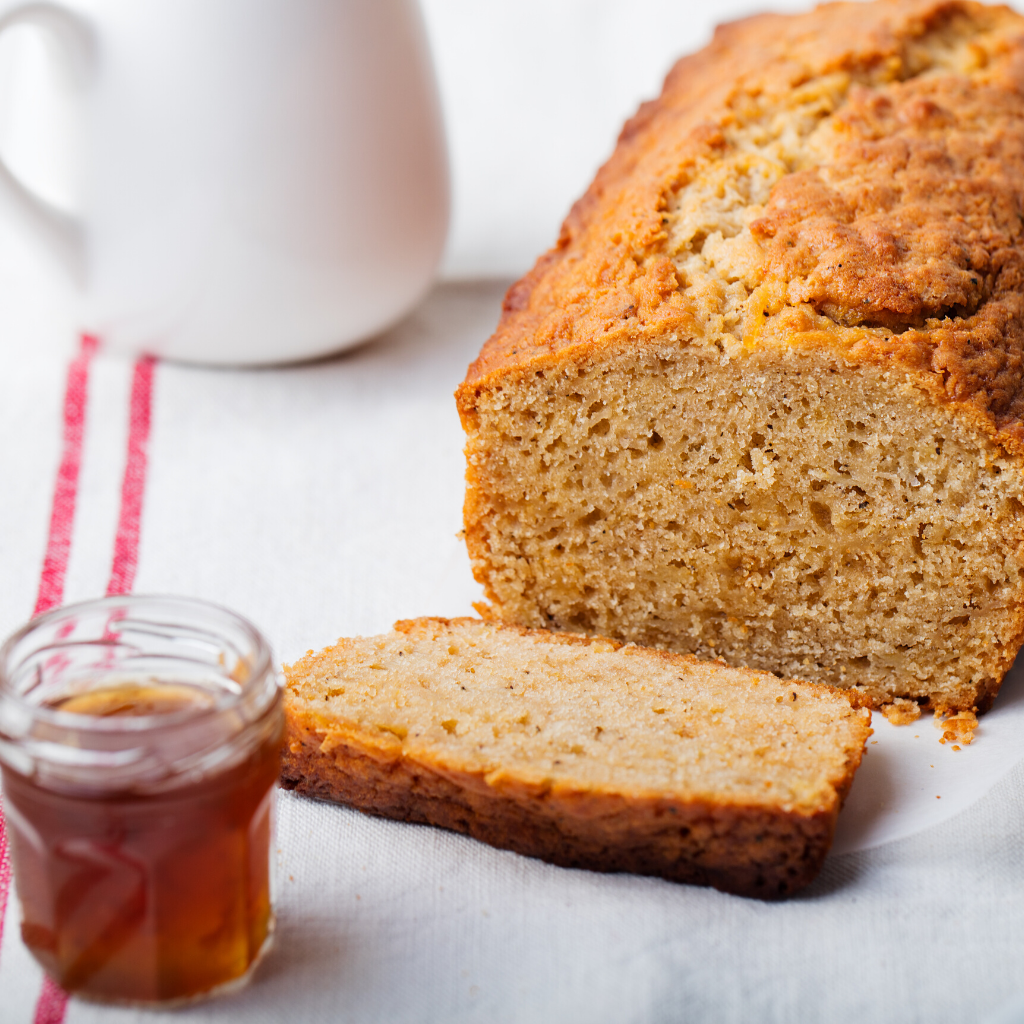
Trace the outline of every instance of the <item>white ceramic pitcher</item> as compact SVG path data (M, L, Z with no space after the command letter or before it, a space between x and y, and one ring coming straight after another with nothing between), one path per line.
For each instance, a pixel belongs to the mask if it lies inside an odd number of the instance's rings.
M1 217L22 222L74 278L82 295L82 325L114 348L203 363L256 364L305 359L347 347L382 330L410 309L430 284L443 248L449 209L448 170L439 104L425 33L416 0L67 0L0 6L0 32L28 23L52 39L51 51L82 97L79 208L71 215L53 206L0 160Z

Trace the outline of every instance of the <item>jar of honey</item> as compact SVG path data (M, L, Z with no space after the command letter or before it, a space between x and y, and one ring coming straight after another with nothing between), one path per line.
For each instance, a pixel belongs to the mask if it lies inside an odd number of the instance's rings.
M68 606L39 617L10 638L0 652L0 762L3 774L3 801L25 944L51 977L70 993L95 1000L144 1005L168 1005L210 996L244 984L270 943L274 925L271 868L273 804L283 733L282 691L267 642L249 622L224 609L191 599L123 595Z

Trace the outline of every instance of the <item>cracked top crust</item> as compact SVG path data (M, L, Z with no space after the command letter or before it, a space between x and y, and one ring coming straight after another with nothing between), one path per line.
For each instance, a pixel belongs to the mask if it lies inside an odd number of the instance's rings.
M895 361L916 371L938 400L960 404L1011 453L1024 455L1024 19L1007 8L930 0L877 0L873 3L835 3L796 17L764 15L720 27L708 48L679 62L668 75L661 98L644 105L624 129L615 152L567 218L556 246L507 295L501 322L458 390L460 411L471 412L477 392L511 372L556 363L610 344L663 338L716 345L728 354L770 344L830 345L851 363Z

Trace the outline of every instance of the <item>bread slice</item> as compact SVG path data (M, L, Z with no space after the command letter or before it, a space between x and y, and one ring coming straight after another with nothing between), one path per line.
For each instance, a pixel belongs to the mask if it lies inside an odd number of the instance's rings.
M283 786L386 817L447 827L496 846L568 866L648 874L773 899L794 891L814 879L831 844L836 819L871 730L867 712L853 709L846 697L822 687L598 639L494 625L473 619L400 621L391 635L346 639L285 669L288 734L281 773Z
M660 96L626 125L615 153L567 219L557 245L508 293L501 322L456 394L467 442L466 538L475 573L497 618L522 625L599 634L845 687L868 707L903 698L948 711L988 707L1024 638L1024 80L1024 18L1008 9L936 0L881 0L875 3L834 3L795 17L761 16L721 28L708 48L674 67Z

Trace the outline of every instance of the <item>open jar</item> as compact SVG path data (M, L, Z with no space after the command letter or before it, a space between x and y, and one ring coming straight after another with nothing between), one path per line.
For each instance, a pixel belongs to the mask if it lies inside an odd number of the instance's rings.
M281 689L266 639L244 619L218 606L180 597L120 596L65 606L34 620L10 638L0 651L0 762L3 772L3 802L26 945L52 978L70 993L102 1001L165 1006L211 995L242 985L271 941L274 923L271 876L272 811L283 733Z

